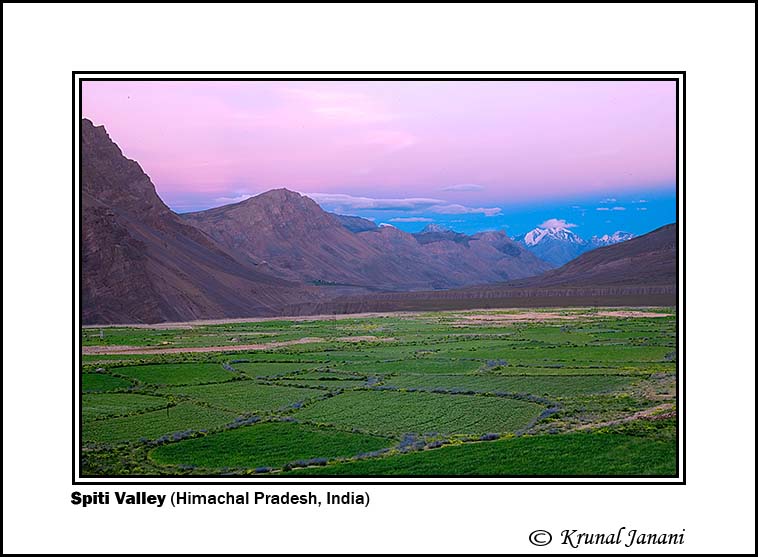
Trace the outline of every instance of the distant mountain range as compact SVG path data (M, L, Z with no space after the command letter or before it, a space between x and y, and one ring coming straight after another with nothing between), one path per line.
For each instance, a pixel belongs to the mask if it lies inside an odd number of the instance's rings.
M630 240L636 236L632 233L620 231L617 231L610 235L606 234L601 236L593 236L590 241L590 244L594 247L602 247Z
M465 234L459 233L440 225L434 224L430 224L414 235L417 241L422 244L426 244L443 241L450 241L468 246L473 237ZM511 249L511 255L517 254L517 250Z
M660 270L676 260L672 253L647 254L644 237L588 252L560 270L539 256L538 247L554 261L570 252L560 246L578 246L580 253L597 245L613 244L626 238L623 232L585 242L569 230L534 230L516 242L500 231L466 235L432 223L415 235L359 217L329 214L310 198L285 189L272 190L232 205L181 215L174 213L159 198L152 183L137 162L127 159L102 126L96 127L87 119L82 121L82 323L147 323L228 317L269 316L357 305L329 305L331 300L386 299L418 291L420 297L433 297L474 287L485 293L491 284L521 285L525 288L590 282L603 285L609 276L614 284L641 284L652 279L671 282L670 269ZM607 252L629 244L629 250L619 252Z
M584 239L565 226L558 225L549 227L538 227L524 234L514 237L514 240L522 244L541 259L556 266L562 265L574 259L583 253L601 247L627 241L635 236L629 232L617 231L610 235L594 236L589 240Z
M522 281L515 281L510 284L533 287L576 286L587 286L600 287L620 285L668 285L672 286L676 284L676 225L668 224L644 235L593 249L572 260L561 267Z
M676 225L670 224L631 240L595 249L583 254L565 265L537 276L516 281L440 291L425 291L379 294L359 297L347 296L322 302L307 303L289 308L290 314L375 312L390 311L425 311L480 308L554 307L598 306L675 305L677 298L677 238Z
M482 233L469 236L449 231L438 232L432 229L414 235L390 226L378 226L366 219L329 214L310 198L285 189L275 189L235 204L181 215L183 221L197 228L262 272L288 280L331 288L332 292L359 291L439 289L522 278L542 273L552 267L500 232Z

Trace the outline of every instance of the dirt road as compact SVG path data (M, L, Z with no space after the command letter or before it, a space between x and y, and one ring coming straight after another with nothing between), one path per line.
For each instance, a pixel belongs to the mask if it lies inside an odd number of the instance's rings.
M129 354L146 355L184 353L213 352L248 351L264 350L292 345L316 343L328 340L342 342L356 342L369 341L390 342L396 340L391 337L377 337L369 335L365 336L340 337L329 339L318 337L306 337L294 340L252 344L241 344L222 346L194 347L153 347L117 345L109 346L86 346L82 347L82 353L88 355L125 355Z

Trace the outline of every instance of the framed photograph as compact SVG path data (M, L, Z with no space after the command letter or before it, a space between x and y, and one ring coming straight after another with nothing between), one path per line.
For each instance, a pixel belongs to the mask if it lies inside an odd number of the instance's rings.
M9 554L491 554L620 553L755 554L755 4L463 4L459 3L3 4L3 551Z
M223 484L534 483L681 484L685 482L684 316L685 73L655 72L231 72L73 72L73 196L74 244L73 467L75 484Z

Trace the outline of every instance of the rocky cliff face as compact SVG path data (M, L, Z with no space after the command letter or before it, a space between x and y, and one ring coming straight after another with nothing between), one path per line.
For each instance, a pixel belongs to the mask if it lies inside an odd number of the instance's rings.
M276 314L281 306L294 300L311 300L314 294L293 284L265 274L239 260L201 231L185 223L160 200L150 179L136 162L125 158L103 127L96 127L86 118L82 123L82 299L84 323L129 323L190 320L205 318Z

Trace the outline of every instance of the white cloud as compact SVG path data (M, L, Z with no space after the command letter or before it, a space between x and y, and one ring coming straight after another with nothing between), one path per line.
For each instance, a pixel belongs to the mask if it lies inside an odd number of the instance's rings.
M607 207L599 207L595 209L598 211L607 211L611 210Z
M444 200L429 198L374 198L355 196L346 194L326 193L302 193L321 204L332 204L353 209L368 209L381 210L386 209L393 210L412 210L428 208L435 205L444 204Z
M625 211L626 209L625 207L619 206L615 206L611 209L614 211Z
M488 217L495 216L501 213L502 209L498 207L482 208L467 207L459 204L442 204L440 205L433 205L427 209L431 212L441 214L472 214L481 213Z
M597 207L596 210L599 211L624 211L627 209L624 207L619 206L615 206L611 208L605 207Z
M223 197L215 198L213 202L223 205L238 203L246 200L254 196L251 194L241 194L234 197Z
M643 199L639 199L641 200L632 201L632 203L647 203L647 200Z
M647 211L647 208L645 207L638 207L637 210L640 211Z
M577 226L576 224L570 223L562 219L557 219L553 218L545 221L539 225L540 228L559 229L567 229L572 228Z
M615 198L606 198L602 200L599 202L602 204L604 204L614 203L618 200Z
M476 184L457 184L448 186L442 188L443 191L463 192L476 191L481 191L485 189L484 186Z
M486 207L481 208L464 206L459 204L450 204L444 200L432 198L374 198L332 193L302 193L320 204L335 205L342 209L363 210L392 210L415 211L426 211L439 214L473 214L480 213L486 216L494 216L501 213L502 209L498 207Z
M358 210L388 210L411 211L425 211L438 214L454 215L461 214L483 214L489 217L499 215L503 210L498 207L470 207L459 204L451 204L444 200L433 198L375 198L334 193L310 193L298 192L314 200L322 206L326 205L330 206L329 210L333 210L341 214ZM220 197L213 200L218 204L223 205L241 202L258 194L249 194L245 193L232 197ZM391 219L395 222L432 222L434 220L427 217L407 217L420 220L401 220Z
M413 223L418 222L434 222L434 219L429 218L425 217L397 217L390 219L390 222Z
M368 220L373 222L377 221L375 217L363 216L356 214L351 214L348 212L343 212L335 211L332 213L341 216L349 217L360 218L364 220Z

